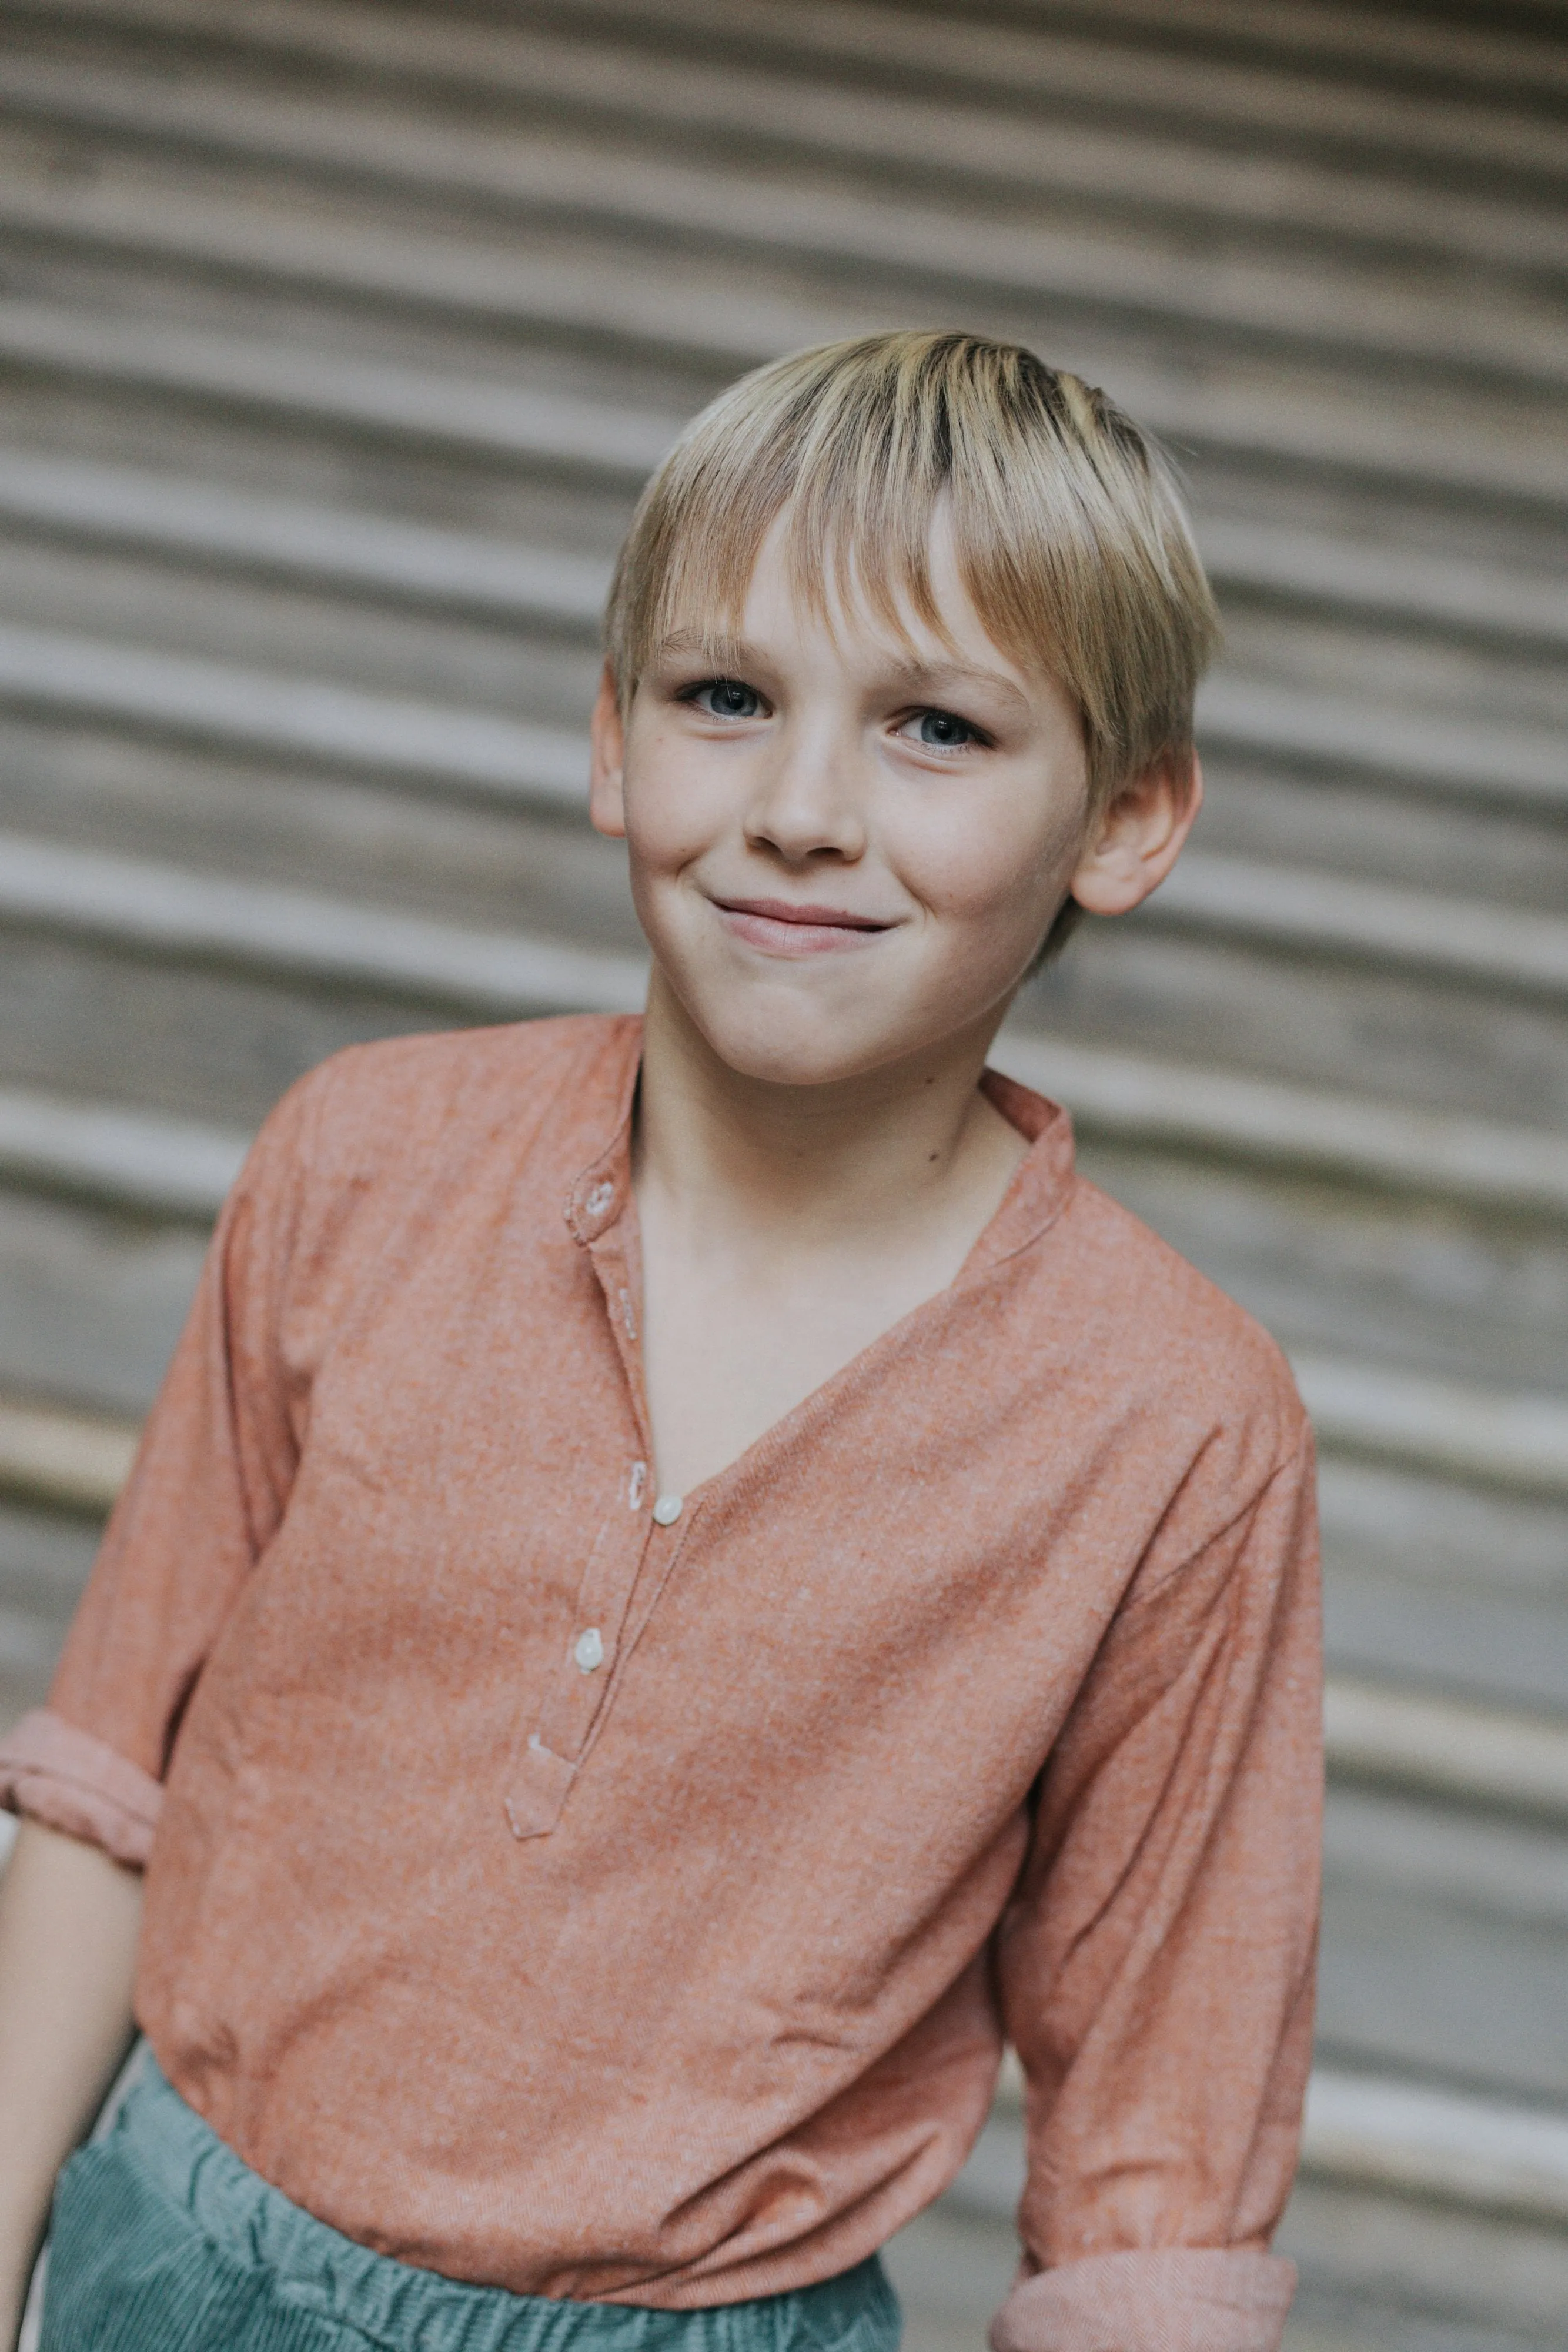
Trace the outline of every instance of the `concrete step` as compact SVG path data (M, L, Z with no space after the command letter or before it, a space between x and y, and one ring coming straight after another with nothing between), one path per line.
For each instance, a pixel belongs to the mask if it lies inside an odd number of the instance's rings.
M1371 1684L1561 1722L1568 1716L1568 1503L1447 1471L1344 1451L1344 1433L1324 1418L1319 1483L1325 1562L1326 1637L1330 1661L1343 1690ZM1378 1774L1397 1780L1391 1730L1380 1735ZM1423 1753L1439 1755L1453 1727L1436 1730ZM1453 1796L1437 1777L1427 1793Z
M194 1291L208 1239L204 1225L105 1210L31 1192L0 1189L0 1391L23 1403L38 1401L78 1415L141 1418L157 1391ZM62 1624L74 1593L60 1605Z
M1133 121L1146 131L1161 121L1277 141L1290 139L1436 167L1484 166L1527 182L1568 177L1568 146L1558 125L1528 103L1554 68L1548 40L1512 45L1515 70L1502 88L1527 105L1434 100L1394 87L1360 87L1361 59L1347 77L1301 72L1299 43L1283 45L1290 70L1233 64L1214 56L1195 59L1060 28L964 22L864 5L793 8L787 16L762 0L664 0L632 12L619 0L587 0L556 13L575 29L623 37L635 24L653 61L677 44L729 64L770 56L810 64L821 77L855 71L876 82L936 77L956 92L980 91L1003 114L1030 100ZM411 61L433 80L527 95L528 37L454 13L448 64L417 20L353 16L342 32L312 0L270 0L265 8L188 0L50 0L25 11L33 21L116 28L140 35L192 36L277 57L409 70Z
M1568 1931L1568 1716L1526 1716L1427 1692L1333 1675L1325 1701L1328 1754L1336 1780L1409 1792L1427 1800L1448 1798L1476 1811L1504 1810L1556 1825L1552 1838L1511 1832L1512 1843L1480 1825L1430 1810L1417 1824L1426 1843L1416 1842L1407 1810L1373 1797L1343 1804L1331 1827L1328 1855L1333 1867L1410 1894L1462 1898L1471 1906Z
M1390 16L1361 9L1344 0L1281 0L1264 7L1253 0L1031 0L1024 14L1039 26L1091 24L1123 38L1148 36L1193 54L1240 55L1282 66L1292 63L1319 75L1402 76L1424 90L1440 88L1458 97L1493 91L1525 106L1546 104L1568 87L1568 62L1553 41L1563 17L1552 0L1542 8L1518 12L1511 25L1491 11L1478 18L1440 10Z
M646 961L505 934L484 934L302 891L239 882L9 836L0 843L0 917L136 951L148 950L190 962L247 966L325 985L364 986L465 1013L512 1018L562 1009L616 1012L637 1009L646 990Z
M0 366L58 383L178 399L194 413L206 408L414 451L434 448L490 463L506 458L556 472L601 477L610 470L631 491L673 440L683 418L604 409L602 402L548 394L505 379L495 363L476 376L293 340L109 309L0 298ZM1568 509L1568 458L1552 418L1513 407L1477 431L1473 403L1426 392L1418 406L1391 390L1375 404L1322 371L1296 370L1291 382L1260 365L1170 367L1092 348L1070 329L1049 336L1051 356L1106 384L1135 415L1194 457L1235 466L1288 466L1386 488L1506 501L1555 520ZM907 305L797 305L784 317L770 306L750 332L745 297L716 291L712 305L745 329L745 350L719 346L707 320L651 267L604 260L528 273L515 316L538 332L592 334L611 342L698 355L735 370L827 334L908 320ZM332 236L317 223L308 244L316 282L351 302L361 275L333 273ZM427 281L450 300L454 277L444 269ZM158 251L182 265L190 258L183 241ZM252 259L225 254L225 268Z
M1230 753L1268 759L1333 775L1350 773L1465 800L1521 806L1554 814L1568 807L1568 755L1559 734L1523 725L1480 725L1446 717L1424 720L1417 712L1347 698L1335 700L1281 683L1218 673L1199 690L1199 737Z
M141 319L80 312L62 307L0 299L0 361L13 367L270 414L287 422L336 427L356 436L383 435L404 443L445 445L490 459L521 460L546 469L613 476L631 493L664 453L684 421L499 382L475 381L426 370L390 367L372 358Z
M1568 2113L1568 2047L1561 1996L1568 1938L1559 1926L1511 1921L1495 1907L1437 1899L1393 1888L1385 1876L1343 1879L1336 1873L1326 1882L1317 2044L1322 2061L1359 2074L1385 2072L1486 2101L1551 2104ZM1542 2216L1563 2223L1563 2212Z
M232 485L61 457L16 446L0 448L0 519L70 542L127 550L145 561L172 555L217 571L298 584L318 593L343 590L423 609L468 611L579 630L596 643L610 581L609 564L578 553L329 506L262 497ZM1498 581L1501 625L1511 631L1513 608L1534 609L1527 583ZM1568 594L1563 594L1561 638L1568 649ZM1291 557L1281 549L1277 569L1288 572Z
M588 830L576 808L524 810L493 797L433 790L416 781L229 755L164 735L0 709L0 830L183 870L296 887L303 875L318 892L455 923L463 929L550 935L622 951L642 951L643 941L630 903L623 847Z
M600 40L575 46L522 35L532 103L548 110L521 135L467 122L460 128L347 93L246 89L225 73L204 86L189 73L0 58L0 98L21 118L91 134L177 144L343 182L349 175L430 202L503 204L526 215L646 238L656 232L708 240L716 256L743 252L864 273L927 299L973 290L1099 317L1324 353L1375 370L1440 363L1448 376L1552 392L1568 381L1568 339L1558 301L1489 278L1457 308L1452 279L1427 286L1413 268L1303 257L1283 268L1278 255L1199 254L1146 211L1134 226L1046 220L1037 195L1006 215L862 187L816 184L787 166L680 162L555 127L574 101L614 87L618 59ZM690 138L736 95L734 67L706 89L701 72L626 58L619 79L643 127ZM26 222L26 189L11 190L6 210L13 228L116 235L102 189L38 191L35 220ZM504 300L505 265L475 242L454 253L448 238L444 270L479 296L478 272ZM790 116L790 92L765 79L752 94L758 120ZM799 131L833 111L829 94L803 87L794 100ZM928 144L912 126L914 152Z
M1568 648L1568 590L1557 577L1461 559L1437 570L1429 560L1404 547L1375 544L1245 518L1199 517L1198 533L1206 567L1222 600L1276 598L1285 608L1317 605L1402 627L1540 648L1557 656Z
M496 713L364 690L328 678L287 675L0 623L0 699L15 708L118 725L275 758L417 781L439 789L497 800L508 807L562 807L580 815L586 805L587 739L580 732L537 726Z
M1562 1066L1562 1013L1546 999L1490 993L1428 971L1343 960L1277 937L1266 952L1236 938L1162 927L1151 909L1147 919L1086 926L1066 957L1027 984L1019 1002L1020 1018L1073 1042L1224 1066L1250 1077L1337 1090L1354 1072L1356 1091L1446 1113L1559 1129L1568 1125L1568 1071Z
M130 1214L146 1213L163 1221L190 1219L204 1226L214 1219L240 1169L250 1139L248 1133L108 1103L85 1103L10 1088L0 1090L0 1178L10 1184L99 1202Z
M1463 976L1487 987L1526 989L1554 998L1568 992L1568 923L1545 915L1442 899L1426 892L1397 889L1345 877L1190 850L1139 919L1166 927L1216 932L1277 944L1291 940L1363 960Z
M0 1493L95 1518L107 1514L129 1474L134 1458L139 1432L137 1423L0 1397Z
M392 702L424 702L542 731L541 751L553 740L568 746L581 788L586 779L586 720L600 682L602 657L584 630L505 622L495 614L418 612L398 603L214 573L178 563L149 564L129 551L72 547L0 531L0 625L47 633L68 644L114 643L160 660L195 660ZM369 757L356 764L373 773Z
M1568 1171L1556 1134L1436 1117L1390 1103L1269 1084L1214 1068L1195 1068L1024 1034L1016 1028L1004 1033L998 1065L1070 1107L1080 1131L1096 1141L1153 1150L1190 1148L1220 1158L1233 1155L1259 1166L1305 1171L1355 1184L1437 1195L1488 1211L1560 1214L1568 1202Z
M1358 258L1491 265L1503 281L1568 275L1568 241L1550 205L1400 181L1381 157L1357 173L1272 155L1239 170L1234 156L1186 138L1058 122L1042 141L1040 122L999 114L993 103L951 97L939 104L891 90L825 87L818 77L667 58L613 41L596 26L566 33L445 20L440 31L405 12L359 10L351 18L320 7L295 12L295 39L261 49L268 64L364 75L361 96L380 95L392 79L478 100L488 116L509 99L519 120L549 116L670 132L721 157L737 145L732 124L744 115L748 149L781 160L821 158L863 180L889 180L953 194L987 193L1101 210L1111 223L1139 213L1256 247L1284 231L1292 246ZM123 105L124 65L75 54L41 55L36 43L0 59L0 93L14 119L126 131L140 139L186 128L188 116ZM470 137L460 170L473 174L497 142Z
M1442 8L1421 11L1408 26L1383 9L1340 37L1353 11L1306 5L1249 9L1245 27L1232 20L1228 39L1205 0L1190 12L1175 0L1159 16L1091 5L1040 0L988 10L978 24L857 4L781 14L758 0L727 12L720 0L658 0L635 19L670 39L778 52L841 70L860 67L878 79L940 73L959 88L980 85L999 106L1033 100L1151 124L1164 120L1311 142L1316 136L1343 154L1361 149L1448 167L1482 163L1558 177L1563 145L1551 121L1540 144L1510 135L1519 115L1548 114L1561 68L1550 5L1521 38ZM571 21L625 28L634 19L622 0L573 0ZM1480 53L1490 64L1479 105L1468 62ZM1469 110L1422 101L1447 77L1447 96L1469 102ZM899 41L886 38L889 14L898 22Z
M1561 1394L1568 1349L1561 1244L1554 1230L1538 1222L1458 1214L1439 1202L1384 1195L1281 1173L1266 1182L1235 1162L1085 1141L1084 1171L1239 1298L1295 1354L1355 1360L1426 1381Z
M1552 2225L1526 2222L1357 2186L1304 2179L1296 2187L1278 2243L1298 2263L1301 2283L1285 2336L1286 2352L1549 2352L1560 2339L1565 2283L1563 2232Z

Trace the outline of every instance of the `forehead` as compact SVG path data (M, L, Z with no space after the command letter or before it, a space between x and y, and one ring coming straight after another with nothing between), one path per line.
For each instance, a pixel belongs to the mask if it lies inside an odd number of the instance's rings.
M802 545L788 508L775 518L759 543L750 570L729 597L716 592L696 570L687 572L660 636L660 651L701 655L719 667L742 667L747 653L808 650L857 670L921 678L940 673L981 669L1020 689L1036 680L988 632L965 584L949 518L939 509L912 562L888 563L881 551L846 539L825 550Z

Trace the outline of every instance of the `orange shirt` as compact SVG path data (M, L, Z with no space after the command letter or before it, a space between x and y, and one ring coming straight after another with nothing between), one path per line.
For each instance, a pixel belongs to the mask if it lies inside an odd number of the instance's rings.
M1024 2269L995 2341L1046 2352L1115 2318L1117 2346L1260 2352L1277 2342L1292 2273L1265 2248L1291 2180L1308 2056L1320 1793L1318 1628L1309 1433L1280 1353L1245 1315L1074 1169L1065 1114L1002 1078L985 1083L1033 1147L959 1276L674 1509L651 1484L628 1139L641 1034L633 1020L578 1019L354 1048L302 1081L270 1117L222 1218L195 1305L66 1649L50 1702L4 1742L0 1779L11 1803L149 1867L137 2012L172 2082L252 2168L361 2243L456 2277L531 2293L683 2308L782 2291L853 2264L949 2184L986 2116L1005 2034L1030 2079Z

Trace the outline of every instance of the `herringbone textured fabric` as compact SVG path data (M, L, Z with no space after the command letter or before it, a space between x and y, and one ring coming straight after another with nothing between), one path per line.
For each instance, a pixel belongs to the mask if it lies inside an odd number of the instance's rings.
M323 1066L275 1111L226 1207L199 1298L43 1711L0 1741L0 1790L52 1824L150 1864L135 2011L170 2080L252 2169L356 2242L512 2295L689 2310L786 2293L851 2270L950 2184L984 2119L1005 2034L1030 2077L1032 2150L1021 2228L1032 2267L1157 2255L1163 2310L1187 2289L1162 2257L1173 2244L1235 2254L1259 2352L1278 2344L1279 2294L1252 2289L1290 2180L1308 2056L1322 1742L1310 1433L1277 1348L1155 1236L1075 1174L1066 1116L1000 1076L986 1085L1031 1149L959 1276L716 1477L674 1498L654 1486L638 1349L639 1250L630 1156L639 1024L590 1018L364 1046Z

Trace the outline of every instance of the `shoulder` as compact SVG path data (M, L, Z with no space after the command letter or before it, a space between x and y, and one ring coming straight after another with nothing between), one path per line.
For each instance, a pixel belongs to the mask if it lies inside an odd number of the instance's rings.
M459 1155L502 1127L544 1119L561 1102L590 1120L599 1094L594 1077L622 1066L637 1024L627 1016L581 1015L450 1033L415 1034L348 1047L310 1071L284 1097L264 1127L302 1173L318 1180L361 1181L429 1166L431 1154Z
M460 1199L484 1155L501 1143L516 1169L580 1165L602 1140L637 1047L638 1024L627 1016L579 1016L455 1033L406 1036L346 1048L290 1087L263 1124L225 1210L224 1229L231 1248L243 1234L276 1266L319 1266L340 1252Z
M1058 1247L1041 1261L1040 1310L1051 1313L1051 1290L1061 1298L1064 1271L1080 1358L1102 1389L1108 1418L1155 1443L1165 1437L1192 1464L1202 1457L1223 1486L1256 1488L1311 1444L1308 1423L1290 1364L1279 1344L1256 1318L1130 1211L1085 1178L1077 1177L1058 1228Z
M1316 1550L1312 1431L1285 1352L1258 1320L1133 1213L1087 1180L1078 1178L1060 1221L1058 1310L1073 1314L1080 1421L1090 1428L1090 1476L1113 1523L1134 1532L1127 1552L1136 1561L1123 1601L1201 1614L1228 1592L1260 1595L1312 1588ZM1035 1312L1052 1313L1054 1304L1042 1289Z

